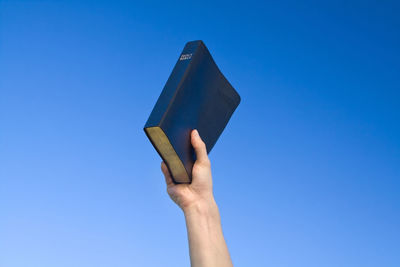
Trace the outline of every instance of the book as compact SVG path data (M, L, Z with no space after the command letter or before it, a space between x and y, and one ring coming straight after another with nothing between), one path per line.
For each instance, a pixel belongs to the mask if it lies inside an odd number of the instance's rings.
M145 133L159 155L166 164L175 183L190 183L192 179L192 170L196 157L194 150L191 144L191 131L196 128L206 145L207 153L211 151L241 100L240 96L220 71L203 41L197 40L186 43L143 129Z

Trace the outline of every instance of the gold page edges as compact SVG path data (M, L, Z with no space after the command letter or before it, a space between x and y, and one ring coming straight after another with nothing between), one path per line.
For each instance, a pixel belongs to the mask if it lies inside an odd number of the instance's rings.
M174 179L178 183L189 183L190 181L189 177L183 164L176 153L168 138L160 127L148 127L144 129L147 133L153 144L161 155L161 156L166 162Z

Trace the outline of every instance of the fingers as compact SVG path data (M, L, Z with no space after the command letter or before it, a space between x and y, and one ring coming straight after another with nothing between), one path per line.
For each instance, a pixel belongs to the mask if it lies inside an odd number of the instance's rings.
M164 162L163 160L161 163L161 169L164 175L166 184L168 185L166 186L173 185L174 183L172 179L171 175L168 169L168 168Z
M195 128L191 133L191 142L196 154L196 162L200 162L198 163L209 165L210 163L207 153L206 146L202 139L201 138L197 130Z

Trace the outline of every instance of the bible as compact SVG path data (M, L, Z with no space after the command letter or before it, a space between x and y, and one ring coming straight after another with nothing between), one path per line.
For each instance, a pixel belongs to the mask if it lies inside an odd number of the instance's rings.
M192 168L196 159L195 153L191 143L190 134L193 129L197 129L202 139L206 143L207 154L211 151L241 100L240 96L220 71L206 46L201 40L186 43L144 127L144 132L159 155L166 164L175 183L190 183L192 179Z

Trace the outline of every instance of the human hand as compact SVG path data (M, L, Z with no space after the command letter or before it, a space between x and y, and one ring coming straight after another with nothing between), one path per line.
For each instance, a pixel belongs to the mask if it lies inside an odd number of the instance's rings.
M196 154L196 158L192 171L192 180L191 184L175 184L172 179L169 171L166 165L162 160L161 164L161 168L164 175L167 187L167 191L170 197L184 212L197 204L209 204L214 203L212 188L212 178L210 161L208 157L205 143L202 140L197 130L192 130L191 135L191 142Z
M190 258L191 266L196 267L210 266L229 267L233 266L226 243L223 236L221 222L218 208L213 196L212 185L211 165L207 153L206 147L196 129L191 132L191 143L194 148L197 157L192 170L192 184L175 184L172 179L168 169L164 162L161 163L161 168L166 180L168 194L171 198L184 212L187 228L190 252Z

